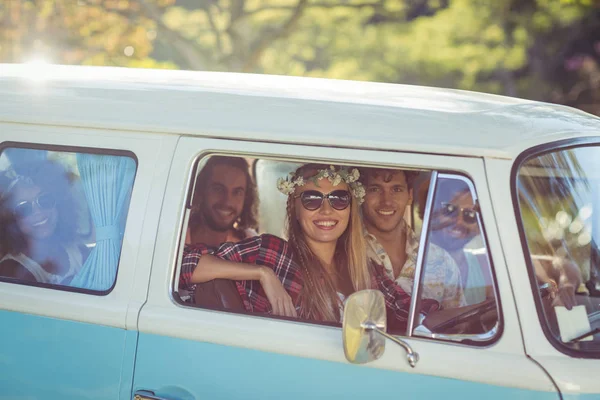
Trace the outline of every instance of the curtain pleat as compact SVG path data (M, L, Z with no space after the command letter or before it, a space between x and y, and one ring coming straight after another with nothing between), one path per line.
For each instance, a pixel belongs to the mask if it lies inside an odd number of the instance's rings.
M125 223L124 213L127 213L136 167L135 163L131 158L119 156L84 154L77 154L77 162L83 187L94 225L96 236L96 243L81 269L71 282L71 286L98 291L104 291L109 289L115 281Z

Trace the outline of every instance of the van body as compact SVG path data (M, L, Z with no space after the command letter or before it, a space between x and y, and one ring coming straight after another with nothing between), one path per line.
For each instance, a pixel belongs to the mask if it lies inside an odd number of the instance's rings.
M593 187L600 177L594 163L600 160L600 118L570 108L507 97L434 88L276 76L88 67L0 65L0 169L17 170L18 160L37 154L62 165L78 165L81 198L86 200L92 217L76 227L96 239L83 250L96 260L95 267L86 260L87 276L74 275L79 286L25 282L14 277L0 277L0 399L137 399L394 398L599 398L600 335L594 333L583 340L559 340L549 327L533 266L535 260L531 237L523 211L528 176L544 176L545 182L564 173L573 194L585 186L590 199L585 225L590 240L577 236L581 246L593 244L600 227L600 197ZM477 197L496 301L497 323L488 335L464 341L437 335L425 337L410 331L399 337L420 355L414 368L407 362L405 349L388 340L384 355L365 365L355 365L344 358L343 327L185 306L180 300L177 285L195 175L203 160L213 154L230 155L273 162L338 164L433 171L435 179L464 179ZM109 191L119 209L108 223L92 203L111 184L85 176L110 163L122 186ZM579 294L587 310L567 314L591 330L600 327L600 301L593 289ZM566 153L570 162L546 168L547 155ZM102 280L94 269L103 263L113 265L113 278ZM261 195L261 221L269 222L269 199ZM596 257L587 255L589 282L593 282ZM35 203L20 206L44 208L39 194ZM267 162L254 168L260 191L261 167ZM581 153L579 168L571 165ZM552 200L552 192L540 196ZM579 185L584 175L589 184Z

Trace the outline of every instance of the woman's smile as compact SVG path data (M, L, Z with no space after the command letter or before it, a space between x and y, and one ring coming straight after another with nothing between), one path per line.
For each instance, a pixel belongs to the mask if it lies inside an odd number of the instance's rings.
M339 221L338 220L324 219L317 219L319 220L314 220L313 223L315 225L320 229L325 230L332 230L335 228Z
M350 214L350 206L342 210L337 210L332 207L328 199L323 199L319 208L312 210L308 210L303 206L300 197L296 201L296 215L304 233L309 242L317 243L330 243L334 245L347 228ZM303 191L315 191L325 194L337 190L348 190L347 184L343 182L335 186L327 179L322 179L316 184L312 182L308 182L302 187Z

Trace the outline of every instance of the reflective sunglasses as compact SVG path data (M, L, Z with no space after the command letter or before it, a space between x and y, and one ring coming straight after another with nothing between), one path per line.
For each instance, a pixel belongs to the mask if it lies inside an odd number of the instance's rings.
M56 204L56 200L54 196L50 193L45 192L40 194L32 201L23 201L17 204L13 209L13 213L18 217L22 218L27 217L33 215L34 211L34 203L40 210L48 210L53 208Z
M349 191L345 190L336 190L326 194L320 192L315 190L307 190L298 195L294 196L295 199L299 197L304 208L310 211L316 210L320 208L325 198L327 199L332 208L340 211L345 209L351 204L351 195Z
M457 219L461 212L463 221L467 224L473 224L477 223L477 219L478 207L476 206L473 208L461 208L454 204L450 203L441 202L441 211L443 216L455 219Z

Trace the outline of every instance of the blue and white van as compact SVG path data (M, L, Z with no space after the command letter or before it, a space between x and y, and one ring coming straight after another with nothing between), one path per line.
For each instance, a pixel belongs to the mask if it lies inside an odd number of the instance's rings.
M0 399L156 399L457 398L528 398L535 399L600 398L600 129L600 118L570 108L507 97L424 87L275 76L87 67L0 65L0 166L8 186L27 178L32 165L38 166L40 192L10 208L1 198L0 257L4 261L28 259L27 273L19 276L0 271ZM477 205L479 240L464 258L486 275L487 309L474 307L450 320L478 322L478 331L441 333L423 328L412 309L409 330L385 339L376 332L385 324L369 324L369 314L358 329L365 340L352 351L344 338L356 326L324 325L305 321L203 308L183 301L177 285L195 178L204 161L213 154L241 156L251 161L261 204L259 231L280 234L284 201L275 196L274 179L298 163L314 161L366 167L400 168L420 172L422 195L407 218L420 239L412 307L418 302L437 189L449 182L463 182ZM68 205L57 218L67 232L53 251L59 251L67 265L54 265L56 274L11 247L32 245L9 225L34 209L49 209L64 200ZM542 279L537 267L545 263L552 272L562 264L575 265L582 279L575 284ZM568 286L577 302L569 307L554 307L561 288ZM49 225L53 216L32 222L33 230ZM66 172L61 180L51 181L53 167ZM357 353L365 354L370 362L358 365ZM419 355L408 361L407 353Z

